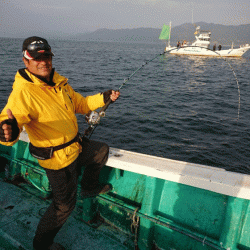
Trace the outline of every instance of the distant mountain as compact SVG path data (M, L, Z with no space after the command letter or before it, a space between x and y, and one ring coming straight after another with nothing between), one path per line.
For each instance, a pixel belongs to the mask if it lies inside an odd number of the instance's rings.
M163 43L158 38L162 29L150 28L137 28L135 29L118 29L114 30L108 29L99 29L94 32L89 33L85 34L79 34L71 37L71 39L77 40L88 41L102 41L125 42L155 43ZM235 26L230 26L210 23L200 22L195 24L201 27L201 30L208 30L212 32L211 39L211 44L215 43L225 45L230 45L232 42L236 45L250 43L250 24ZM187 23L179 26L173 27L171 31L171 44L175 44L177 41L181 41L185 40L189 42L194 41L195 26L191 23Z
M118 29L114 30L108 29L99 29L91 33L87 34L80 34L76 36L73 37L74 40L95 41L104 41L125 42L137 42L152 43L159 42L158 38L161 30L160 29L150 28L137 28L135 29Z

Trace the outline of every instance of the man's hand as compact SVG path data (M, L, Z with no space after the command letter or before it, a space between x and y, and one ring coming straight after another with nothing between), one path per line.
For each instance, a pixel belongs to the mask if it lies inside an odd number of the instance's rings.
M112 94L110 96L110 100L111 98L112 102L114 102L119 98L120 94L120 93L121 92L112 90Z
M113 102L117 100L120 94L120 93L119 91L109 90L107 92L106 90L103 94L104 96L104 100L105 104L110 100Z
M6 142L10 142L16 140L19 134L19 130L16 118L15 118L10 109L7 109L7 114L9 119L7 119L1 122L0 127L0 140Z

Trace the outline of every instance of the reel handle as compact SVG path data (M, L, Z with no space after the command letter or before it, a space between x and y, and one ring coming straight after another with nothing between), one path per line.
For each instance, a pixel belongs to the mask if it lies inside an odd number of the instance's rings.
M84 134L85 138L86 136L89 140L91 136L95 129L97 125L98 124L94 124L92 125L91 125L85 130ZM110 98L107 102L101 109L98 113L99 117L101 117L105 116L105 112L109 106L112 102L112 101ZM119 91L118 89L117 91Z

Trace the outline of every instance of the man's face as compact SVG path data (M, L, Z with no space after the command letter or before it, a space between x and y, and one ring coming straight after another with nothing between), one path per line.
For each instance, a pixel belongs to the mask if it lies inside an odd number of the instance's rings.
M31 72L31 73L45 78L48 80L50 79L50 75L52 71L52 56L50 55L42 55L38 57L40 58L30 60L23 58L24 63L29 72Z

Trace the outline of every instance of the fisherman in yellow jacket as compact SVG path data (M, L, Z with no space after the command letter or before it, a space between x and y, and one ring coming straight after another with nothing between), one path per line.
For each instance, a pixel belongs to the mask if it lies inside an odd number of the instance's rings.
M108 146L104 143L88 140L86 139L82 141L79 137L77 119L75 115L77 113L85 114L102 106L110 99L114 102L119 96L119 92L111 90L91 96L85 97L74 91L72 87L68 84L68 79L58 74L52 67L52 58L53 54L47 40L39 37L29 37L23 41L23 60L26 68L18 71L15 77L13 88L7 103L0 116L0 143L9 146L11 146L17 142L21 131L25 128L28 134L30 141L30 150L33 156L37 158L41 166L44 167L52 188L53 200L50 206L40 221L37 229L33 244L35 250L64 249L60 244L53 242L54 238L65 222L75 207L77 190L77 183L78 175L80 171L79 167L84 164L86 166L81 183L83 197L88 197L103 193L110 191L111 187L107 184L103 184L99 183L99 174L101 169L108 159Z

